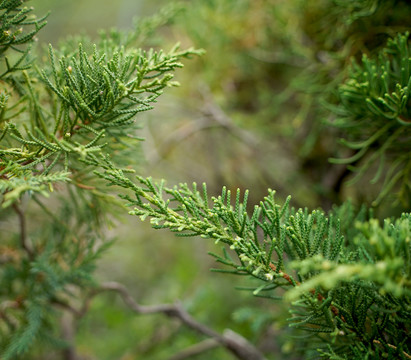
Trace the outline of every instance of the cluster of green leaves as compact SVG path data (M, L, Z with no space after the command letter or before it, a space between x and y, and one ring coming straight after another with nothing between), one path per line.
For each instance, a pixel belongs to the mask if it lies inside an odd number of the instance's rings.
M181 236L200 236L226 244L222 256L212 253L218 262L230 267L215 271L250 276L260 281L260 285L251 289L254 295L275 299L283 299L283 290L288 290L284 298L294 301L291 310L290 326L313 334L314 340L313 354L341 359L362 359L368 354L388 353L390 359L409 357L409 329L411 285L409 278L411 267L411 214L405 214L393 223L388 218L382 228L376 219L365 220L363 213L356 217L355 229L342 228L339 217L353 217L353 209L349 207L333 211L327 216L321 211L296 210L289 207L290 197L282 206L276 203L273 190L249 215L247 209L248 192L244 193L243 199L238 189L233 206L231 202L231 192L224 188L221 195L209 202L205 184L200 191L195 183L191 189L185 183L172 189L164 187L164 182L157 184L150 178L137 177L139 184L134 183L119 170L113 169L99 175L113 184L131 190L135 196L121 195L134 208L130 213L144 219L149 217L153 227L157 229L167 228Z
M337 359L355 358L360 359L370 356L375 359L382 356L392 359L407 359L410 355L409 341L411 284L409 280L410 272L410 242L411 220L410 214L405 214L393 222L387 218L382 227L376 219L354 223L358 234L348 240L340 253L338 262L331 262L320 256L292 263L292 267L303 277L309 276L303 283L286 294L288 298L295 301L296 310L292 310L291 326L308 325L320 321L325 327L327 323L331 334L338 336L328 346L328 350L324 350L324 344L318 344L322 356ZM315 312L305 303L304 294L318 288L321 294L326 293L327 297ZM330 301L332 312L335 316L333 322L329 322L331 313L325 314L323 303ZM349 345L350 349L348 355L346 350Z
M409 33L397 35L395 39L389 39L386 47L375 56L370 58L364 53L361 64L353 63L349 70L349 79L339 87L341 104L336 110L338 117L333 125L343 128L347 138L340 141L345 145L356 152L350 157L345 159L333 159L334 163L351 164L350 170L358 173L352 181L356 180L374 165L376 161L380 161L376 174L370 181L375 184L384 173L384 183L376 203L393 190L398 181L401 185L399 196L406 204L410 194L409 180L411 168L411 153L408 148L411 137L411 105L410 91L411 81L411 67L409 37ZM385 160L388 160L388 170Z

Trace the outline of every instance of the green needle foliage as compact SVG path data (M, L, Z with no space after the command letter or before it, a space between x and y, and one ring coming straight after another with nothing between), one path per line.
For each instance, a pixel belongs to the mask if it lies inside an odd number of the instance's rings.
M277 203L272 190L250 214L246 212L248 192L243 195L237 190L235 197L225 187L220 196L212 198L209 205L206 186L199 190L195 182L190 189L185 183L172 189L164 188L164 181L157 185L149 178L137 177L137 184L125 177L121 170L108 170L101 176L113 184L134 191L135 198L125 195L120 196L128 201L128 206L136 206L129 214L138 216L143 220L149 217L154 229L168 229L180 236L202 236L227 245L221 255L210 253L226 267L214 271L239 275L248 275L257 280L258 284L250 289L255 296L276 300L292 300L290 326L305 331L313 337L312 346L305 351L333 359L364 359L367 355L377 359L387 353L390 359L409 357L409 340L411 283L409 279L411 268L411 214L405 214L393 223L388 218L382 227L377 220L361 218L362 214L352 223L341 226L340 218L353 217L353 209L349 207L338 209L327 215L320 211L296 210L290 207L290 198L282 205Z
M0 79L5 80L9 80L13 79L13 73L30 68L29 52L31 48L31 44L35 39L35 35L47 24L45 20L47 16L37 19L35 15L31 14L33 8L21 7L28 0L23 0L7 1L5 0L0 2L0 57L1 61L0 66Z
M19 90L25 102L18 106L28 106L33 113L28 124L24 123L24 127L20 126L19 122L25 121L23 112L21 116L13 115L13 122L4 120L1 137L4 145L0 148L0 156L5 164L21 165L15 169L38 171L44 176L50 174L57 165L62 163L65 172L77 167L76 160L92 166L102 166L102 149L106 148L104 153L108 154L115 150L114 144L121 142L123 138L130 138L130 129L135 122L134 118L137 113L152 109L152 105L165 87L179 85L172 81L173 76L170 72L183 65L177 61L181 58L200 53L191 49L179 52L177 45L168 54L152 51L134 50L126 51L123 47L118 51L109 48L106 42L105 51L99 51L96 46L91 54L85 52L81 44L78 49L69 55L62 55L58 60L50 45L49 52L50 66L31 74L23 70L23 83L19 84ZM44 100L38 96L39 86L46 91L47 107L40 104ZM102 142L107 135L114 139L109 142ZM9 110L5 99L4 111ZM11 204L7 201L3 206Z
M0 3L2 32L0 60L4 69L1 77L0 118L0 198L5 222L19 230L9 235L2 231L0 284L0 299L0 350L2 359L17 359L29 352L39 340L50 342L59 347L68 346L56 338L56 320L60 308L70 307L70 303L85 289L95 285L92 275L96 260L111 242L105 239L104 233L108 223L108 216L120 205L107 192L99 190L102 185L92 171L97 168L113 167L110 157L123 159L124 163L131 164L125 155L132 145L137 146L135 117L138 113L150 110L165 88L179 85L172 79L174 70L183 67L179 60L203 53L194 49L180 50L178 44L168 52L135 48L132 42L167 21L168 12L164 12L156 16L157 23L145 22L146 26L129 33L121 33L129 46L119 45L116 39L120 33L103 34L98 43L87 50L81 43L72 48L69 40L59 49L49 48L45 61L37 61L33 67L30 46L34 36L46 22L29 17L31 10L21 6L23 1L5 0ZM49 219L42 227L27 219L39 212ZM15 61L8 57L11 50L20 53ZM49 197L52 192L54 201L45 203L42 197ZM13 214L17 223L9 223ZM120 168L124 164L120 161L115 165ZM29 215L35 203L36 210ZM23 28L35 28L25 32Z
M349 79L338 88L342 107L337 109L338 118L333 125L343 128L346 132L348 138L340 141L346 146L355 151L354 155L345 159L333 159L333 163L351 164L351 169L359 173L352 181L365 173L375 162L379 161L378 169L371 182L376 183L385 171L384 182L380 194L376 200L376 204L393 189L397 182L401 183L399 195L406 205L410 194L409 182L411 166L411 155L409 147L411 136L411 100L410 96L411 76L411 63L409 41L409 33L398 34L396 38L388 40L387 46L371 59L364 53L361 65L354 62L349 70ZM388 159L388 170L385 163Z
M335 53L334 61L326 61L325 72L311 79L307 93L320 95L315 107L322 103L344 145L355 152L347 158L335 156L332 162L349 165L345 171L364 175L378 161L377 172L371 182L381 185L381 191L373 206L365 205L359 209L347 200L328 211L292 207L291 197L278 201L274 190L269 189L264 199L254 206L249 206L249 191L223 189L220 196L209 197L206 185L181 185L171 188L150 178L130 176L139 140L135 120L139 113L152 109L164 89L178 85L173 79L173 72L182 66L180 60L204 53L192 48L180 51L178 44L169 51L141 49L142 41L178 11L180 6L171 6L148 20L138 23L132 32L104 31L95 45L86 37L68 39L34 63L30 46L34 36L46 22L29 17L31 11L19 0L2 0L1 5L0 59L3 67L0 77L0 188L2 239L0 247L0 359L26 359L41 346L64 349L70 346L58 336L58 320L63 309L79 313L79 302L99 284L92 276L97 260L111 243L105 234L114 217L126 214L125 205L133 209L128 214L149 220L154 229L167 229L181 237L199 236L221 245L221 253L211 252L218 265L214 272L246 276L251 284L244 289L267 302L282 301L289 309L288 325L293 333L297 351L308 359L411 359L411 214L406 213L381 220L372 215L382 199L394 192L409 210L411 154L410 149L410 99L411 71L409 35L403 28L403 16L398 15L398 33L392 16L386 24L391 34L375 41L359 36L368 49L358 62L360 50L342 46L343 40L350 39L374 18L383 19L387 2L411 13L410 5L402 1L321 1L313 9L314 14L330 13L331 20L340 18L345 27L331 27L329 18L319 17L316 31L306 29L306 34L318 50L318 57ZM121 188L120 201L110 194L107 185ZM316 72L310 68L298 80L304 79ZM334 99L324 94L329 91L336 95ZM305 61L311 56L298 52ZM305 3L304 12L312 9Z

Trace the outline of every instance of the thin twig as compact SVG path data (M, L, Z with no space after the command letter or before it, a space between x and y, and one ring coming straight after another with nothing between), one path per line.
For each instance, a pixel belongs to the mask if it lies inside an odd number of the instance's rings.
M7 313L8 308L9 309L17 309L19 308L21 304L20 305L19 301L13 301L7 300L1 303L0 304L0 319L3 319L8 325L12 331L15 331L18 327L19 324L17 320L12 316Z
M410 355L404 351L402 351L402 353L407 359L411 359L411 355ZM396 350L398 350L397 347L391 344L385 344L390 348ZM378 340L373 340L373 343L383 346L383 344Z
M192 318L184 309L180 303L172 304L146 305L139 305L130 294L125 286L116 282L107 282L91 293L86 300L82 308L78 311L74 311L77 316L81 317L85 315L89 307L93 297L103 292L110 291L117 292L122 298L124 302L130 309L139 314L149 314L162 313L169 317L178 319L185 325L199 333L212 339L220 344L233 354L240 360L265 360L265 358L255 346L250 343L244 338L238 334L230 330L226 330L222 336L220 334Z
M62 336L63 340L67 343L67 346L62 349L62 358L65 360L78 360L78 358L74 344L75 331L74 324L74 317L72 313L65 311L61 318L61 326Z
M34 254L33 250L29 244L27 234L27 229L25 215L22 209L15 203L14 202L13 207L18 216L20 227L20 242L22 247L26 252L27 253L30 260L34 259Z
M257 138L254 134L237 126L234 122L214 100L209 92L203 91L203 95L205 102L205 104L202 110L204 115L210 118L217 123L222 127L228 130L233 136L237 138L251 148L255 149L260 144L261 140Z
M205 340L191 346L170 357L168 360L181 360L190 359L194 356L198 355L215 348L221 345L215 340L211 338L209 338Z
M211 119L206 117L207 118L200 118L195 121L188 122L169 134L165 140L162 143L157 153L151 155L150 162L152 164L158 162L162 158L164 158L167 154L171 153L173 149L177 144L181 144L182 142L196 133L205 130L212 129L217 127L221 127L221 125L216 123Z
M194 121L186 123L169 134L162 143L158 151L153 150L153 146L147 154L147 158L151 164L156 163L167 154L171 152L175 146L188 138L201 131L216 128L222 128L226 130L232 135L244 143L250 148L255 150L260 142L261 141L250 132L240 128L235 123L214 100L210 90L204 87L200 90L204 100L204 105L201 111L201 117L200 117Z

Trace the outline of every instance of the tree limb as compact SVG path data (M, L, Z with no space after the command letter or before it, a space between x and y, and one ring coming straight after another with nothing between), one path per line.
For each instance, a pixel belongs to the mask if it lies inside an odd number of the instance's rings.
M215 348L221 345L215 340L211 338L209 338L205 340L191 346L185 349L170 357L168 360L181 360L190 359L194 356L198 355L207 351Z
M79 318L85 315L89 307L91 301L93 297L103 292L111 291L116 292L121 296L124 302L130 309L139 314L147 314L162 313L171 318L177 318L185 325L199 333L212 339L228 350L240 360L266 360L257 348L240 335L230 330L225 330L222 335L194 319L191 315L186 312L180 303L170 304L146 305L141 305L136 302L124 285L116 282L109 282L101 284L101 286L90 293L80 311L74 311Z

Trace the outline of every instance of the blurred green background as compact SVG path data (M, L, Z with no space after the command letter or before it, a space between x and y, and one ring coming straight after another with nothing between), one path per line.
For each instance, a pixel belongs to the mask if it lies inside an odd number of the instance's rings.
M343 185L348 176L345 166L328 164L328 157L351 155L347 150L338 148L335 139L339 132L324 125L330 116L323 103L333 101L333 89L344 77L342 70L348 55L356 56L370 42L365 31L350 42L343 41L356 29L339 13L330 11L330 1L276 0L195 0L183 2L185 9L176 13L144 41L140 46L170 49L177 41L184 47L203 48L208 52L200 58L185 61L185 67L177 72L176 78L181 84L180 88L168 90L159 100L155 109L140 115L141 130L139 135L145 138L138 156L140 174L166 179L169 186L182 182L207 182L210 196L218 194L224 184L231 189L250 189L250 209L265 196L268 188L276 189L280 200L292 193L294 206L321 207L326 210L348 197L354 197L360 202L374 198L380 186L369 186L367 175L354 186ZM155 304L180 300L193 316L219 332L231 328L257 344L272 359L300 359L292 337L285 331L279 332L278 327L285 324L288 313L277 304L267 300L254 298L247 292L236 291L233 287L253 284L251 280L210 273L208 269L219 266L206 252L219 250L217 246L202 239L175 238L170 233L152 230L148 223L127 216L109 232L116 241L100 262L98 278L105 281L119 281L127 285L137 300L144 304ZM178 323L160 316L137 316L131 313L116 296L103 295L95 299L90 311L80 324L76 338L77 349L84 359L162 360L204 339ZM125 29L132 26L134 17L151 16L171 2L163 0L58 0L32 0L38 16L51 10L47 26L38 35L39 43L58 45L59 39L81 33L97 36L99 29L115 27ZM195 359L234 359L231 355L217 347Z

